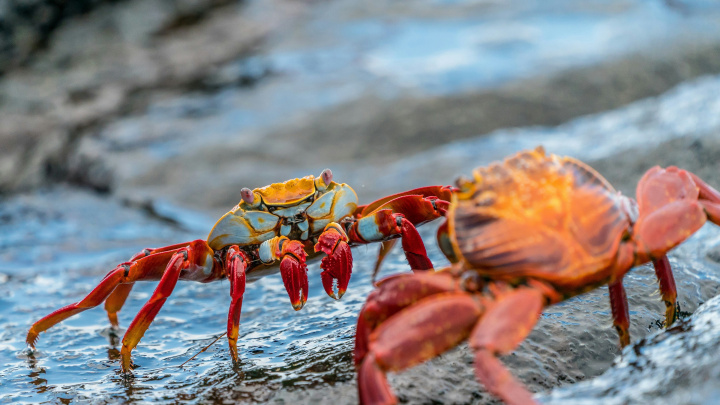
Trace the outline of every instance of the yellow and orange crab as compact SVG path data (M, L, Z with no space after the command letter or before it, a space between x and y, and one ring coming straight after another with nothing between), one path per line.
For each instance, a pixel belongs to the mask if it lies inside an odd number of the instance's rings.
M454 188L447 186L431 186L408 191L383 198L368 205L358 206L357 194L350 186L332 181L332 172L327 168L319 177L309 176L251 190L243 187L240 203L218 220L205 241L201 239L159 248L145 249L114 269L82 300L57 310L34 323L27 334L26 342L33 349L40 333L69 317L103 303L113 327L118 327L117 315L136 281L159 280L159 284L150 298L135 317L122 339L121 366L124 373L132 372L131 353L173 290L179 279L206 283L226 278L230 281L231 300L228 318L227 333L231 355L234 362L238 361L237 342L242 301L248 273L261 273L279 262L280 271L293 308L299 311L307 301L308 287L306 257L323 254L321 279L325 290L331 297L338 299L345 293L352 271L351 246L376 242L384 243L378 263L397 238L401 238L406 257L413 269L428 269L432 266L415 226L445 215Z

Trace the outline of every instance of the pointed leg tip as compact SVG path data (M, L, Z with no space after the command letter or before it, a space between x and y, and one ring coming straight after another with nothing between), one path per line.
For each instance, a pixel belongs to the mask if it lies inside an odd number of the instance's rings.
M119 330L119 323L117 315L117 313L108 313L108 317L110 322L113 329L118 330Z
M121 367L121 374L126 377L131 377L134 375L132 371L133 371L133 367L131 365L127 365L127 366L123 363Z
M336 299L338 300L342 298L346 292L347 291L343 289L339 289L341 290L338 290L338 297Z
M36 333L31 329L28 333L26 338L26 342L29 348L34 351L35 350L35 346L38 339L38 334Z

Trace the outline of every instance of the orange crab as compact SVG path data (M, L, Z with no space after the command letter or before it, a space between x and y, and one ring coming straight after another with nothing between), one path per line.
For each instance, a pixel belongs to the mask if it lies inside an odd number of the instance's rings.
M437 356L467 339L475 354L475 375L488 391L509 404L534 404L530 392L508 372L497 357L511 352L529 334L545 307L608 283L613 320L623 346L629 343L627 299L622 284L623 276L633 267L652 261L659 281L661 296L666 305L666 325L670 325L676 318L676 289L666 253L698 230L707 220L720 225L720 193L693 174L675 167L649 169L637 186L637 202L616 192L605 179L587 165L568 157L546 156L541 147L474 171L472 180L458 180L459 192L453 196L448 215L451 266L436 272L393 276L381 281L378 288L370 294L358 320L355 351L360 399L363 404L388 404L397 402L384 376L387 371L400 371Z
M308 176L251 190L243 187L240 192L242 201L217 221L206 240L199 240L158 248L146 249L115 268L82 300L55 311L34 323L27 334L26 342L33 350L39 334L68 317L99 305L103 302L112 326L118 328L117 315L136 281L160 280L151 297L138 313L127 330L122 341L121 366L124 373L132 372L131 353L180 279L206 283L226 278L230 281L230 305L227 328L228 341L233 362L238 362L237 343L242 302L247 276L260 276L279 262L280 271L293 308L299 311L307 301L308 285L306 257L326 254L321 263L321 278L325 291L332 297L338 299L345 293L351 275L352 261L350 246L375 242L384 242L377 265L399 237L410 265L417 270L433 268L415 226L445 215L454 187L433 186L416 189L386 197L368 205L359 206L356 194L350 186L332 181L332 172L327 168L319 177Z

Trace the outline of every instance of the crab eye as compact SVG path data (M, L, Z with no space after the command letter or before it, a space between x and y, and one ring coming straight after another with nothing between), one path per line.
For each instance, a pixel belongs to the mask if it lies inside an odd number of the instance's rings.
M330 185L331 182L333 177L332 173L330 169L326 169L321 173L321 177L325 185Z
M248 204L251 205L253 204L255 198L253 192L248 188L242 188L240 193L243 201Z

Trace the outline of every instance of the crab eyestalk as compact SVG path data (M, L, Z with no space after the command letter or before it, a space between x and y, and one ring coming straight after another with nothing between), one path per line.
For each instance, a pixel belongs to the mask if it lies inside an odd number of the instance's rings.
M256 208L260 206L262 202L262 199L259 194L256 193L248 188L241 188L241 195L242 201L240 204L244 203L248 208Z
M325 191L332 181L333 175L331 169L325 169L320 175L319 177L315 179L315 185L317 190L321 191Z

